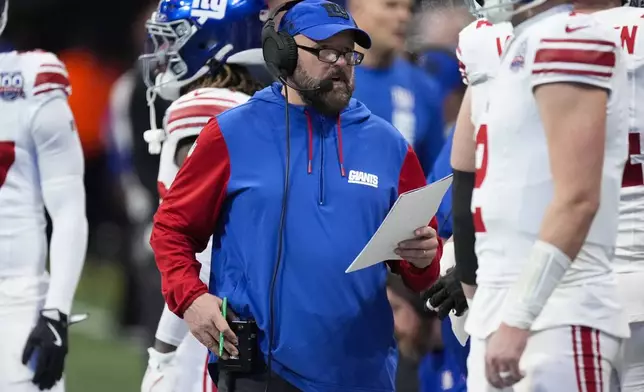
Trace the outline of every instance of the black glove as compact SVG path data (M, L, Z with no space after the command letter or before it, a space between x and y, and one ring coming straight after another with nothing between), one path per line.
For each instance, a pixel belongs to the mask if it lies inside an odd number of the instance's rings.
M426 310L432 310L428 308L427 301L432 308L437 309L437 313L440 321L447 317L452 309L456 311L456 316L461 316L468 308L466 298L463 291L461 283L456 277L454 272L454 268L449 268L445 275L441 277L424 293L423 298Z
M43 309L36 325L29 336L22 357L22 363L31 367L35 373L32 382L42 390L50 389L62 378L65 358L68 351L68 320L67 316L56 309Z

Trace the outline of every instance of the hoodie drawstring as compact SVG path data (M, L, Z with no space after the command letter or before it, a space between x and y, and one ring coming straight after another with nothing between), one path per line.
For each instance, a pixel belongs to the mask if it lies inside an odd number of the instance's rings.
M308 111L305 111L307 122L308 144L308 156L307 173L310 174L312 173L313 147L313 129L312 120L310 115ZM337 121L337 146L338 160L340 168L340 173L342 177L346 177L345 173L343 153L341 121L340 116L338 116Z
M307 173L310 174L312 173L313 145L313 131L312 120L307 110L305 113L307 121L308 143L308 158Z
M343 157L342 136L341 121L340 116L338 116L337 121L337 145L338 159L340 167L341 177L345 177L344 161Z

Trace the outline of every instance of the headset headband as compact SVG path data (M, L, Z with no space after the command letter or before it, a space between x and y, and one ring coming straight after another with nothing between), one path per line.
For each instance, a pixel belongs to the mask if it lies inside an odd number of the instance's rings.
M291 9L296 5L305 0L292 0L281 4L276 8L272 11L270 13L267 19L265 27L271 26L269 27L275 28L275 22L274 20L279 13L283 12L287 12Z

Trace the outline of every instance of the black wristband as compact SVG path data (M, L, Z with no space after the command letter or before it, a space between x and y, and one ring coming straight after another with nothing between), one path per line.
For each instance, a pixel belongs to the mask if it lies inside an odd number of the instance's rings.
M475 233L473 220L471 210L471 203L475 180L475 174L471 172L460 171L455 169L453 171L452 197L453 225L453 233L455 248L455 260L456 258L455 272L457 279L466 284L472 285L476 285L476 271L478 267L478 262L475 251Z

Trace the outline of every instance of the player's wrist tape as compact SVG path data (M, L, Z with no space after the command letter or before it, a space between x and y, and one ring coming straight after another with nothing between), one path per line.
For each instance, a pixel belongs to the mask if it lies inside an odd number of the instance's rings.
M449 269L455 266L455 262L454 243L453 241L448 241L443 244L442 256L440 260L440 276L445 276L445 275Z
M151 367L155 368L159 368L164 367L169 365L175 357L176 352L174 351L166 353L162 353L158 351L152 347L148 348L149 360L148 362Z
M555 246L538 239L533 246L528 263L518 280L508 293L509 303L505 309L502 321L509 326L524 329L529 329L542 310L548 299L560 282L571 264L570 258Z

